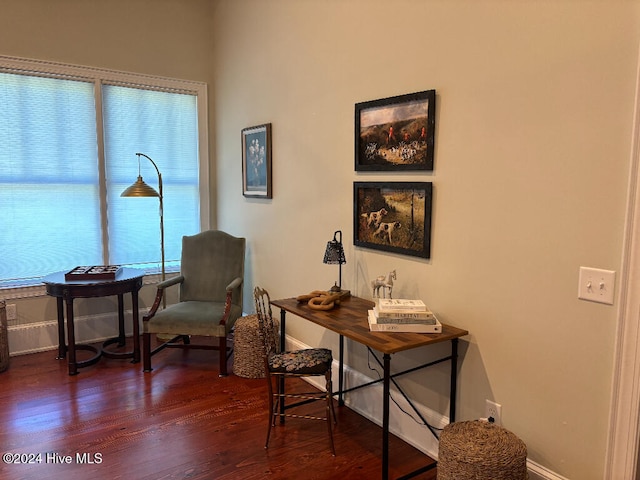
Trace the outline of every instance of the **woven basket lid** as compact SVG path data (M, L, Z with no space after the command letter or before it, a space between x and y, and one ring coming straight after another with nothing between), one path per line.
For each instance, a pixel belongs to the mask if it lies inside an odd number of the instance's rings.
M468 479L479 480L525 480L528 476L526 466L527 449L525 444L516 435L504 428L491 423L479 421L454 422L446 426L441 434L439 447L438 470L438 480L464 480Z

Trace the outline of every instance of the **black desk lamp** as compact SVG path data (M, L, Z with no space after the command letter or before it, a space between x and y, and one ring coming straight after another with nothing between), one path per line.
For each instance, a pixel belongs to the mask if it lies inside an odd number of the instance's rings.
M342 232L339 230L334 233L333 239L327 243L323 261L324 264L339 264L339 281L331 287L330 292L335 293L340 293L343 295L349 295L350 292L341 288L342 268L342 264L345 264L346 262L342 240Z

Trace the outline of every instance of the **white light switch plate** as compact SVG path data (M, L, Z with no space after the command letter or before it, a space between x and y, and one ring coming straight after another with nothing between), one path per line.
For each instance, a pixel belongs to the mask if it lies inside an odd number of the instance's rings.
M615 280L615 271L606 270L586 267L580 267L579 278L579 285L578 298L590 301L613 305Z

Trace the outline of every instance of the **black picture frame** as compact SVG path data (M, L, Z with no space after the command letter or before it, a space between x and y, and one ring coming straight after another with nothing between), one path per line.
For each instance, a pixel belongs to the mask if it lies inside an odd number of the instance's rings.
M355 171L433 171L434 155L436 91L432 90L407 94L355 104Z
M243 194L245 197L272 198L272 184L271 123L268 123L242 129L241 135L242 141L242 160Z
M431 247L432 182L354 182L354 245L366 248L430 259Z

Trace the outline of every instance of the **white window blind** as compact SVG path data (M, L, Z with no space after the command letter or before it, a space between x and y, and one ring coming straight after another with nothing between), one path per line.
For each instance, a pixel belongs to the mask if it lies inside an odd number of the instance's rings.
M0 278L4 280L37 277L49 272L76 265L102 263L101 232L99 212L98 166L94 96L93 83L0 73Z
M190 95L107 85L103 86L103 103L107 178L109 239L112 264L158 263L160 249L159 198L122 198L119 194L136 180L138 174L137 151L146 154L156 163L163 179L163 193L165 236L165 256L168 261L178 261L181 253L181 240L183 235L191 235L199 231L198 163L197 109L195 96ZM146 183L158 190L158 175L152 163L146 157L140 156L140 173Z
M164 199L165 252L168 265L177 264L181 250L181 238L207 228L208 202L206 178L208 160L200 147L206 137L206 116L198 113L206 104L205 85L95 69L25 61L24 70L14 68L20 61L0 56L0 287L38 283L42 275L79 266L108 263L137 266L152 272L160 270L160 226L158 198L126 198L119 195L137 179L139 151L153 159L162 174ZM151 162L141 156L140 172L146 183L158 190L158 176Z

